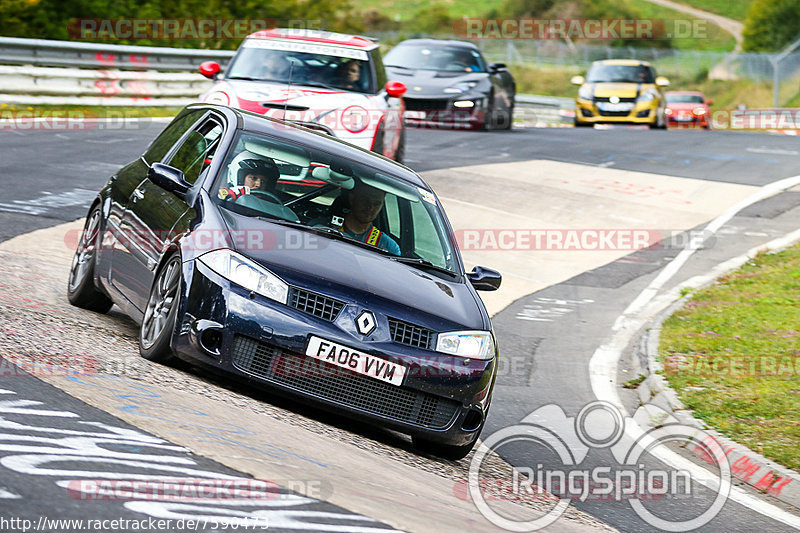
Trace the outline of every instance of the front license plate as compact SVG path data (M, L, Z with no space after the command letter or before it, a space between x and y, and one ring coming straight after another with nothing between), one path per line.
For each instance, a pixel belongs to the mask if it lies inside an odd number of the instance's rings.
M607 111L616 111L614 112L623 111L629 111L633 108L634 104L625 102L617 103L611 103L601 102L597 104L597 105L600 110Z
M676 120L680 121L687 122L693 121L693 117L691 116L679 115Z
M405 111L404 113L404 117L406 118L413 119L425 119L427 114L423 111Z
M343 345L311 335L306 350L306 355L311 357L349 370L356 373L384 381L393 385L401 385L406 370L403 366L377 357L372 355L363 353Z

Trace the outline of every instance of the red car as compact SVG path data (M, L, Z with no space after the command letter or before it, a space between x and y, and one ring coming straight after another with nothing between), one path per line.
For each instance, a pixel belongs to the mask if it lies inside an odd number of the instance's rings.
M706 129L710 129L709 106L713 104L713 100L706 100L702 92L694 91L669 91L665 93L666 103L666 108L665 113L667 121L667 126L700 126Z

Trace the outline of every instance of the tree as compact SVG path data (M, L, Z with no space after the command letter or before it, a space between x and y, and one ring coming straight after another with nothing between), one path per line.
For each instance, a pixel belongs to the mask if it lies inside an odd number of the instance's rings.
M751 5L744 23L743 38L743 50L755 52L768 52L777 51L800 37L800 9L796 0L755 0Z

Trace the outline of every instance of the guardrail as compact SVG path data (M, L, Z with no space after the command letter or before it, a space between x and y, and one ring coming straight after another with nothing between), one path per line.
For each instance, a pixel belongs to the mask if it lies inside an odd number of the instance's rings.
M28 105L173 106L184 106L194 101L213 84L196 71L200 63L211 59L225 64L235 52L155 47L114 45L0 37L0 103ZM539 123L562 122L565 118L563 111L573 107L573 99L533 95L517 94L515 118Z
M129 70L186 71L196 71L201 62L208 60L216 60L222 63L226 62L234 55L234 51L202 50L162 47L132 46L4 37L0 37L0 63L6 64L104 69L112 68Z

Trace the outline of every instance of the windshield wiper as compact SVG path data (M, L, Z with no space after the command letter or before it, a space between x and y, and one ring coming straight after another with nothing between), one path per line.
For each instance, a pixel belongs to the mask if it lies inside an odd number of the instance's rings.
M416 70L416 68L399 65L394 65L386 64L385 66L387 67L404 69L407 70Z
M307 81L298 81L297 84L302 85L314 87L326 88L332 90L340 91L342 88L329 85L321 82Z
M398 262L412 266L427 268L456 277L456 273L446 268L434 264L428 260L420 258L395 256L391 258Z

